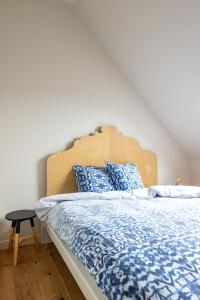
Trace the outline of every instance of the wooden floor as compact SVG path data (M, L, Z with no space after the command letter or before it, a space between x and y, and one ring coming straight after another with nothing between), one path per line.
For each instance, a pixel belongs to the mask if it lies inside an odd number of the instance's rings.
M35 250L34 246L24 246L19 249L18 265L15 267L12 266L12 254L5 250L0 250L0 299L5 300L24 300L28 299L35 300L51 300L55 299L60 300L83 300L85 299L65 264L54 245L49 244L47 245L39 245L38 250Z

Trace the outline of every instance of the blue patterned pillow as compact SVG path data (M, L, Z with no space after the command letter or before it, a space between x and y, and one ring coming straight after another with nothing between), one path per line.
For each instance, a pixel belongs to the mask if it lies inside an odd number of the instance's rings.
M108 175L107 168L103 168L99 167L74 165L73 170L75 174L76 181L79 193L80 192L95 192L100 193L109 191L113 191L115 190L111 180Z
M130 163L124 164L115 164L107 162L106 165L107 165L108 173L111 179L116 190L122 190L124 191L137 189L145 187L143 186L142 180L137 168L134 164Z

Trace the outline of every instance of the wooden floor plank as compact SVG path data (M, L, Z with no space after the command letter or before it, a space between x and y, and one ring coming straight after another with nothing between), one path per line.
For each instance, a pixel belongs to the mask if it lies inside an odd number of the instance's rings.
M0 269L0 299L11 300L17 300L15 290L15 284L14 279L15 277L13 268L12 268L8 266L1 266Z
M69 294L74 296L73 297L72 300L73 300L73 298L77 300L82 300L83 298L82 291L81 293L80 289L77 289L77 284L68 268L66 268L66 267L61 256L59 255L57 251L51 255L54 261L56 267L60 276L64 282L70 282L70 284L68 287Z
M54 245L49 245L41 245L36 249L32 245L20 247L19 252L18 263L16 267L12 267L12 258L13 253L6 250L0 250L0 299L9 300L85 300L83 295Z
M30 262L23 263L24 278L26 285L27 299L34 299L34 300L38 299L42 299L42 292L40 288L38 275L35 270L35 263L34 261L30 261Z

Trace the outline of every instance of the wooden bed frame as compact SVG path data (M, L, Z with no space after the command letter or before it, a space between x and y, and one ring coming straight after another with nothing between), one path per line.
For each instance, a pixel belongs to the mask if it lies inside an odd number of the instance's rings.
M157 183L157 162L156 155L150 151L142 149L137 141L131 138L126 137L117 131L116 127L108 126L104 126L93 135L86 136L76 140L71 148L64 151L58 152L49 156L47 163L47 195L60 194L70 192L76 192L76 186L74 176L72 172L72 166L75 164L85 165L104 166L106 160L115 163L124 163L131 162L137 165L141 175L143 182L145 186L156 185ZM82 263L76 258L66 244L60 239L52 228L48 223L43 222L44 227L54 243L83 293L87 300L102 300L106 299L105 295L101 292L96 283Z

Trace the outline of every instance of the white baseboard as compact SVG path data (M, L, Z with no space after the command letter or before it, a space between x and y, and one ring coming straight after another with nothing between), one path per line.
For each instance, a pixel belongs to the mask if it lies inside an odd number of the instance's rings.
M8 246L8 240L2 240L4 241L0 241L0 251L2 249L6 249Z
M4 241L0 241L0 250L5 249L9 248L8 247L9 240L2 240ZM33 244L33 240L29 239L31 240L25 240L23 243L22 241L22 245L29 245ZM40 235L37 235L38 239L39 243L40 241Z

